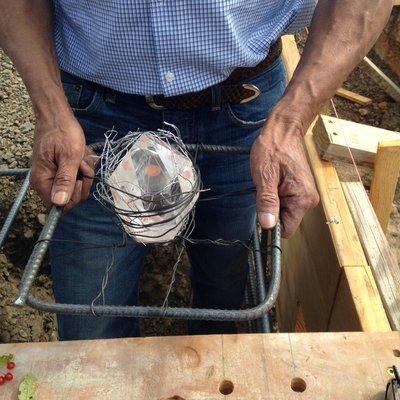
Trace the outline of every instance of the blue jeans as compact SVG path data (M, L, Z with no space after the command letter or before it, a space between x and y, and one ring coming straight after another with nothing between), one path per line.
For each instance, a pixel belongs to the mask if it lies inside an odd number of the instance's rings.
M155 110L148 105L142 96L117 93L68 74L62 74L65 93L85 133L88 144L103 140L104 133L112 128L124 136L128 131L145 130L156 130L163 126L163 121L176 125L179 129L184 143L194 143L250 146L258 136L267 116L282 95L285 87L284 66L279 58L268 70L245 82L256 84L261 90L261 96L246 104L221 105L220 109L203 108L187 111ZM58 241L51 242L50 255L56 302L90 304L100 291L102 278L112 255L110 246L123 242L123 233L115 223L115 217L107 211L91 196L87 201L77 206L60 221L54 236ZM188 244L187 249L191 266L191 277L194 307L232 309L241 307L247 278L247 250L241 246L193 245ZM255 195L249 190L248 194L232 195L211 201L199 202L196 207L195 218L195 229L191 238L200 239L204 238L248 241L251 237L255 222ZM105 292L105 303L112 305L136 305L138 301L138 284L142 264L148 248L128 238L126 246L116 248L114 261ZM219 193L237 191L254 188L250 172L249 157L242 155L212 154L199 153L197 159L204 187ZM92 316L70 316L60 315L58 319L60 340L129 337L140 335L137 320L126 318L108 318ZM227 333L235 332L235 324L230 322L189 321L189 334Z

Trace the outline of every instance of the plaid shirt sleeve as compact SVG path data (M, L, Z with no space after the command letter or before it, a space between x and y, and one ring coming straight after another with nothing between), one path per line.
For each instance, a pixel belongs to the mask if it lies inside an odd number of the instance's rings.
M295 33L310 24L316 0L88 0L53 0L55 21L54 36L60 67L70 73L125 93L177 95L201 90L226 79L235 68L256 65L267 56L270 45L284 34Z

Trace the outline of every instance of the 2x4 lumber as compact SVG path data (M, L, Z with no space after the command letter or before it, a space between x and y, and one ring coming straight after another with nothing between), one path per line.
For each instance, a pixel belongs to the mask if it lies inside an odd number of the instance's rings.
M278 301L277 313L280 330L289 331L295 329L298 304L302 305L305 327L308 331L325 330L329 328L331 314L341 315L346 329L359 329L371 331L384 331L390 329L376 286L367 279L357 279L357 282L347 282L354 277L343 272L345 266L367 266L367 262L342 190L336 170L332 164L320 159L313 138L313 133L318 127L313 124L305 137L305 144L310 166L315 178L321 201L317 207L306 214L297 232L291 239L283 241L283 268L282 285ZM293 73L300 58L293 36L284 36L283 41L283 58L289 78ZM348 296L345 301L339 302L337 291L342 281L349 287ZM370 303L376 305L371 313L367 311ZM355 325L354 320L359 321Z
M285 68L288 83L290 81L297 66L300 60L300 56L295 39L293 35L284 35L282 38L282 58Z
M305 136L305 142L309 160L317 186L320 197L325 213L325 222L328 222L333 241L340 265L366 265L366 259L348 206L341 185L337 172L333 164L329 162L321 160L318 154L313 137L319 129L319 125L315 125Z
M392 204L399 176L400 166L400 137L399 140L379 143L375 161L375 167L370 192L370 200L382 228L384 232L386 232L392 208Z
M361 95L344 88L340 88L334 93L338 96L354 102L361 105L368 105L372 103L372 99Z
M400 269L396 259L392 252L366 192L361 182L342 182L343 188L353 217L366 255L380 293L389 320L393 329L400 330Z
M397 102L400 102L400 88L382 71L367 57L364 57L363 61L365 65L369 67L371 71L371 77L389 96Z
M373 165L374 163L378 147L378 143L387 141L400 140L400 133L375 127L324 115L320 115L316 125L317 129L314 132L314 138L320 157L326 160L333 160L352 161L350 151L353 156L356 163L362 165Z
M353 223L350 212L346 203L337 173L335 168L331 163L321 160L319 156L312 136L321 128L316 123L316 119L311 125L305 136L305 144L310 166L316 182L325 216L325 222L335 218L340 222L337 224L329 224L329 226L338 258L341 265L364 265L366 260ZM293 35L287 35L282 37L283 43L283 58L288 78L292 76L300 57Z
M0 344L0 354L13 353L18 364L14 380L2 386L1 399L6 400L16 400L18 385L25 374L33 373L38 379L37 399L44 400L80 399L91 400L111 399L116 400L136 399L179 400L215 400L219 399L248 400L273 400L318 399L365 400L378 399L384 390L388 379L387 368L399 362L393 350L399 350L400 332L367 334L362 332L348 333L315 333L220 335L140 338L42 343ZM305 389L301 394L294 390ZM226 396L220 391L225 387ZM113 379L104 379L105 374Z

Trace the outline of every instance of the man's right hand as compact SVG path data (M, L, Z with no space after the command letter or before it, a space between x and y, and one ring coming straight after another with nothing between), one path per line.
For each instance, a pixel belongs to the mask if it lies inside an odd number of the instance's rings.
M94 176L94 158L90 156L91 152L85 145L85 138L81 127L69 108L59 113L54 113L37 116L32 158L30 182L48 208L53 204L64 207L65 212L69 210L78 203L84 200L89 196L92 183L92 179L88 178ZM78 170L83 176L83 180L77 180Z

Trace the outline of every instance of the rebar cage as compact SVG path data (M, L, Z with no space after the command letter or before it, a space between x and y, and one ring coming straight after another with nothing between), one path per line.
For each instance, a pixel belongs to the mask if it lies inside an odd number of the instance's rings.
M249 256L249 272L245 298L247 307L239 310L204 309L173 307L99 305L69 304L52 303L34 297L30 291L43 260L62 212L60 207L53 206L49 213L45 224L23 272L18 297L14 303L17 307L27 305L38 310L60 314L83 315L95 315L101 317L168 318L191 320L238 321L248 321L251 332L271 332L271 325L268 312L276 302L280 286L281 274L281 239L279 222L272 231L263 231L256 225L251 241ZM0 231L0 248L3 244L29 188L29 169L9 169L0 171L0 176L14 176L24 178L22 185ZM241 147L194 144L187 144L186 147L191 151L249 154L250 149ZM101 143L90 146L95 150L100 149ZM268 285L266 283L266 273L267 269L269 273Z

